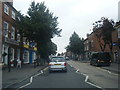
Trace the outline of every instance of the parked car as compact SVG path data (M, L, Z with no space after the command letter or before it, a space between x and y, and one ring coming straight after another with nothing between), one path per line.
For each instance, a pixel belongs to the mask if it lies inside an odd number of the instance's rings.
M90 61L90 65L103 66L110 66L111 64L111 58L109 53L105 52L101 53L103 52L97 52L99 53L95 53L91 55Z
M65 57L66 60L69 60L69 57Z
M52 57L49 63L49 72L55 71L59 71L59 70L67 72L67 63L64 57L60 56L54 56L56 57Z

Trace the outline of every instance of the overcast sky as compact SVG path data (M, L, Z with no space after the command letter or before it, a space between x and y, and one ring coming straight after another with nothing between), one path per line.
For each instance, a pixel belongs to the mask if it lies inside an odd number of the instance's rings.
M90 29L92 29L92 23L93 23L98 20L100 20L101 17L107 17L112 19L116 21L118 20L118 3L120 0L33 0L36 2L40 2L45 1L45 4L50 11L54 13L54 15L58 17L59 26L58 27L62 29L62 34L61 32L62 37L54 37L54 39L52 39L55 44L57 44L58 50L58 52L63 52L66 50L64 49L69 43L69 39L73 32L75 31L79 36L80 37L86 38L86 34L91 32ZM32 0L13 0L14 2L14 6L17 10L23 12L21 13L26 14L30 5Z

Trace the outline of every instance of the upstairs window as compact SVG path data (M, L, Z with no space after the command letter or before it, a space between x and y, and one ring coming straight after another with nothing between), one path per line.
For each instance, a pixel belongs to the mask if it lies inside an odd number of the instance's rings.
M9 15L9 8L5 3L4 6L4 12Z
M15 29L16 28L12 27L11 34L11 39L15 39Z
M12 11L12 17L15 21L15 13L16 12Z
M7 37L8 37L8 23L4 21L3 27L4 31L4 36Z

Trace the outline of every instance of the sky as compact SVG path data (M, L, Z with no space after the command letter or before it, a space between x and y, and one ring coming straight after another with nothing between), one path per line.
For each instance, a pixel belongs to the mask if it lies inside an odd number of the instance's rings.
M38 1L39 3L44 1L47 8L49 8L49 10L55 14L53 15L58 17L59 26L58 24L58 26L61 30L62 28L61 36L63 37L55 37L51 40L56 44L57 44L57 51L58 53L65 52L65 48L69 43L69 39L72 34L73 34L74 30L79 36L80 37L85 39L86 38L86 34L89 33L89 35L92 31L93 23L101 19L101 17L105 17L115 20L113 21L118 21L118 3L120 0L34 0L37 4ZM33 0L17 0L13 0L13 6L19 11L21 11L21 13L26 15L29 7L30 7L30 5Z

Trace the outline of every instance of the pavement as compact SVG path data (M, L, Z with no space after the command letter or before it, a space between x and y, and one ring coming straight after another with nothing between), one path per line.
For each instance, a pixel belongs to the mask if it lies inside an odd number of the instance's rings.
M120 74L120 64L116 63L111 63L111 65L109 66L104 66L100 67L100 68L108 70L115 73ZM88 60L81 60L83 61L78 61L76 62L86 63L90 63L90 61Z
M34 65L32 64L25 64L24 66L23 64L21 68L15 68L17 67L11 68L11 70L12 71L8 72L8 68L7 68L3 70L2 71L2 88L10 88L11 86L21 82L27 79L31 76L39 72L44 69L47 65L42 66L38 66L34 68Z

